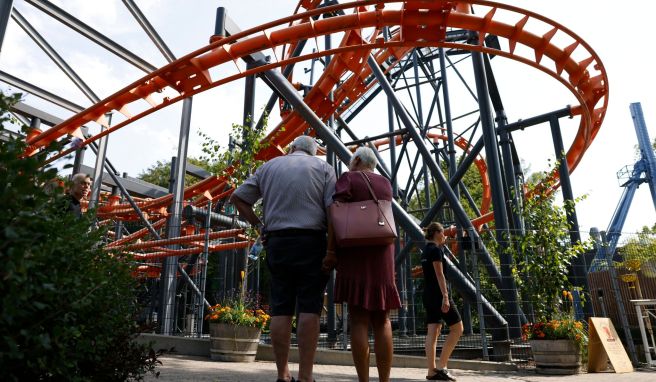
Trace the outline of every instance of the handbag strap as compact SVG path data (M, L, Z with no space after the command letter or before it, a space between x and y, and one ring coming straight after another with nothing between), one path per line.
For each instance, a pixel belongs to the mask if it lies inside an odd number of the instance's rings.
M378 213L378 224L382 226L385 224L386 219L382 210L381 206L377 197L372 187L371 182L369 178L365 173L364 171L360 171L360 173L364 180L370 192L377 207Z
M374 191L373 190L370 179L369 178L364 172L365 171L359 171L359 172L365 181L366 184L376 204L378 204L378 199Z

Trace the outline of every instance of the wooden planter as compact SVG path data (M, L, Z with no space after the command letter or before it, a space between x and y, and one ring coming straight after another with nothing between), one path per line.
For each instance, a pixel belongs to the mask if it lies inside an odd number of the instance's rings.
M578 345L573 340L565 339L560 340L530 340L530 344L536 366L536 372L542 374L563 375L576 374L580 372L581 362L581 353Z
M210 356L212 360L235 362L254 362L261 332L260 328L218 323L210 323Z

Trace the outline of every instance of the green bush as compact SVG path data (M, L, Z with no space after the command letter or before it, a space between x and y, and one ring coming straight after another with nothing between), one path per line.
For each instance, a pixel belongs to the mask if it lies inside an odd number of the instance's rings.
M127 259L101 250L102 231L91 228L90 218L76 219L73 214L62 212L63 192L46 192L44 186L57 175L56 169L43 165L45 153L21 159L26 144L21 140L0 141L0 295L0 368L3 381L106 381L141 380L147 372L155 372L158 355L147 346L140 345L133 341L139 330L134 319L136 310L135 285ZM19 97L0 94L0 133L9 121L8 108Z

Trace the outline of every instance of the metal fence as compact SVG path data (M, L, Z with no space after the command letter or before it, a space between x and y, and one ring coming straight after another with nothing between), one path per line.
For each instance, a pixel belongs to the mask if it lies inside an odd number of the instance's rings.
M594 316L611 318L631 358L638 363L646 363L648 354L655 360L653 325L656 305L646 305L638 317L634 300L656 300L656 263L653 259L656 236L651 234L633 234L623 233L612 260L598 258L604 243L591 243L588 250L577 265L581 274L587 274L585 286L579 289L580 300L575 298L572 314L583 320L584 305L588 303ZM532 357L529 344L521 335L521 326L511 326L511 322L530 323L532 301L518 290L520 311L516 320L511 319L507 302L504 297L509 291L501 290L491 279L483 265L477 261L476 250L451 246L452 252L457 254L453 259L477 287L481 297L487 300L509 323L507 338L498 338L489 324L491 317L480 309L481 301L467 301L453 287L451 293L462 316L465 330L451 358L515 362L521 367L532 367ZM252 300L266 309L268 298L268 271L264 261L265 251L258 253L251 246L220 251L211 250L243 239L233 236L209 240L206 246L199 240L181 245L177 250L202 246L206 247L207 257L202 252L175 258L196 285L202 284L201 276L206 274L204 296L209 304L217 303L244 287ZM415 249L396 267L397 286L402 300L402 308L390 312L395 354L423 356L426 332L425 311L422 303L423 289L423 277L418 270L420 251ZM167 302L171 303L172 335L189 336L208 336L207 322L200 318L205 308L197 290L178 271L174 297ZM143 307L139 320L156 331L161 329L161 316L166 301L162 296L162 276L157 270L162 268L162 258L146 262L142 261L137 265L150 269L151 273L139 273L140 285L140 300ZM342 304L332 304L327 290L321 322L320 348L350 351L350 338L348 308ZM439 352L449 328L444 325L437 346ZM605 260L605 264L589 274L590 263ZM196 234L203 233L201 223L192 228ZM261 341L271 342L266 329ZM129 232L138 228L127 225ZM642 320L644 336L639 328ZM640 260L638 268L636 263L628 260ZM613 286L613 276L617 282L617 287ZM291 343L296 344L295 332ZM526 253L525 256L540 256ZM571 266L568 273L574 273Z

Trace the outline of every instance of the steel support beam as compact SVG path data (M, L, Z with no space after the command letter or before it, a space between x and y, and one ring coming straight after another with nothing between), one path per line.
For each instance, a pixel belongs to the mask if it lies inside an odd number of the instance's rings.
M169 219L167 223L168 227L167 237L171 238L179 236L182 217L184 186L185 167L188 148L191 114L192 110L192 97L183 100L183 106L179 138L177 158L174 171L173 199ZM162 314L159 318L161 321L160 333L166 335L172 335L175 328L175 312L177 280L177 272L179 265L177 257L167 257L163 260L161 282L161 308ZM172 245L170 249L178 249L179 245Z
M548 123L552 117L560 118L568 116L571 116L571 109L568 105L568 107L558 110L533 117L525 119L512 123L510 123L504 126L499 126L496 133L510 132L518 130L522 130L529 127L543 123Z
M518 303L518 296L512 272L513 264L512 254L508 250L510 237L509 233L507 209L504 192L495 127L492 119L488 87L482 53L475 51L471 53L474 68L474 72L485 150L494 208L494 216L497 241L500 245L500 251L499 255L501 270L501 292L506 303L506 315L509 321L512 338L519 338L521 334L521 326L520 311Z
M50 2L45 0L25 0L26 2L82 35L91 41L97 44L141 70L147 73L154 72L157 68L122 46L102 34Z
M93 179L102 179L103 175L104 164L106 156L109 135L105 135L100 140L96 154L96 158L94 172L92 176ZM99 205L101 187L102 183L94 180L91 192L91 197L89 201L89 209L95 208ZM102 125L101 132L102 132L111 126L112 114L106 114L108 121L107 126Z
M400 101L396 96L391 86L387 80L373 57L369 57L369 65L390 101L391 100L395 110L414 142L425 163L429 166L433 176L437 181L443 193L453 209L456 219L461 226L468 229L474 228L472 224L454 191L431 154L423 139L418 132ZM501 276L496 268L493 260L487 251L485 251L488 255L483 258L486 264L489 274L498 287L501 287ZM424 242L423 237L419 239L420 244Z
M124 172L124 176L115 178L120 182L122 187L131 195L153 199L165 196L169 194L167 189L151 184L147 183L135 178L129 177ZM105 164L105 170L102 178L100 181L105 185L111 187L118 187L117 183L114 180L108 173L118 174L119 173L112 165L110 161L106 157ZM78 172L82 172L91 176L93 175L94 168L86 165L81 165ZM89 145L95 153L99 147L94 142ZM100 180L98 179L94 179L94 183Z
M561 189L566 206L565 210L568 222L571 245L575 245L581 242L581 238L579 228L572 186L559 122L558 118L552 116L550 123L555 155L559 163L559 173ZM585 262L585 254L583 253L574 259L572 266L573 284L578 287L583 288L583 293L587 295L586 301L590 301L589 290L587 279L587 265ZM584 313L586 318L593 316L592 304L583 304Z
M449 90L449 86L444 47L438 49L439 54L440 74L442 93L442 99L444 111L444 123L446 124L447 136L447 152L449 160L448 173L450 180L455 176L457 169L457 164L454 140L453 123ZM471 307L468 302L464 302L462 309L464 333L472 333L472 328ZM467 272L466 266L467 262L467 255L460 245L459 252L459 260L463 268L463 272ZM456 197L460 198L459 187L460 181L452 186ZM457 240L462 240L462 234L459 229ZM436 95L439 94L436 88Z
M0 2L0 52L1 52L4 39L8 23L9 18L12 11L13 0L5 0Z
M314 129L318 137L324 141L336 154L342 162L349 163L352 155L346 146L341 142L309 107L303 100L286 78L276 71L272 70L262 73L279 93L284 98L293 106L295 111ZM449 279L468 301L476 301L476 291L475 287L460 270L447 259L447 275ZM414 218L407 214L397 202L393 200L392 205L396 222L411 236L414 241L421 244L425 242L421 228L415 223ZM494 308L488 301L483 298L482 302L485 312L488 316L492 326L496 329L494 333L495 339L508 338L508 331L507 322ZM382 77L382 73L375 63L378 72Z
M93 104L100 102L100 98L95 94L81 78L56 51L38 32L22 15L19 11L15 9L12 14L12 17L17 23L26 33L51 59L64 73Z
M123 0L123 3L143 29L151 40L169 63L175 61L176 57L165 43L152 25L141 11L133 0Z
M0 70L0 81L25 91L40 98L73 112L78 113L84 110L85 108L47 91Z
M656 208L656 157L648 132L640 103L630 103L630 110L633 121L642 158L643 158L647 165L645 170L654 207Z

